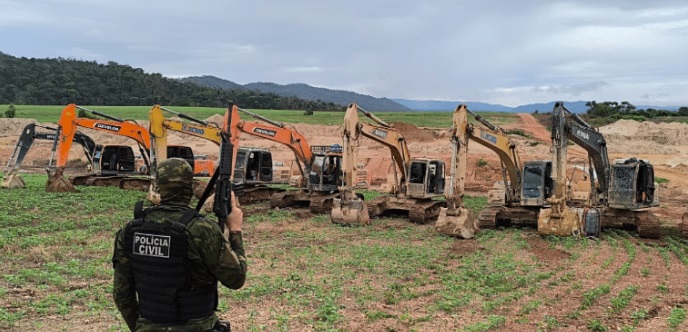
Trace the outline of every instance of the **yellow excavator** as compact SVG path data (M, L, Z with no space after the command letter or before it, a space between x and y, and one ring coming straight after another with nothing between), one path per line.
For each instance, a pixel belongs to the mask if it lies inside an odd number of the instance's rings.
M214 161L206 159L196 159L192 150L189 146L184 149L170 149L167 143L168 130L186 134L211 141L219 146L221 140L220 136L221 128L216 124L197 119L183 113L179 113L159 105L154 105L149 112L149 121L150 119L149 131L151 135L151 162L154 165L170 157L182 158L188 161L192 167L196 176L203 176L212 175L214 171ZM191 122L187 122L165 118L163 111L165 111Z
M529 161L522 163L515 143L509 137L505 130L491 123L479 115L472 112L464 105L459 105L453 114L452 141L454 148L452 162L459 166L452 166L452 173L461 180L455 183L452 179L453 186L460 185L458 192L447 196L447 200L451 206L456 198L451 197L463 194L463 183L467 170L466 163L469 140L477 143L496 153L500 160L502 175L502 181L495 183L493 189L488 192L488 207L482 210L479 214L477 223L479 228L494 228L498 226L507 226L515 222L535 224L541 208L547 204L547 198L551 196L553 185L550 177L551 169L551 161ZM460 235L456 227L452 228L450 222L450 226L436 229L441 233L456 236ZM468 118L469 113L476 120L476 124L469 123ZM444 224L442 211L437 224Z
M435 225L436 230L443 234L468 239L473 238L475 234L479 229L476 218L472 214L463 204L463 198L467 165L467 155L468 141L469 137L475 139L474 127L468 123L467 113L470 112L463 103L457 107L453 113L453 120L451 130L452 156L450 170L450 184L449 189L445 196L447 207L440 208L438 219Z
M367 216L380 216L392 212L407 213L410 221L421 224L433 221L438 217L440 208L446 206L446 201L433 199L444 197L445 175L445 165L443 161L435 159L419 158L411 158L405 138L394 125L389 124L352 103L346 111L344 122L343 149L343 169L345 186L341 191L341 199L335 200L331 216L334 223L343 224L364 224L358 219L366 216L361 210L362 206L367 206ZM395 165L393 181L388 195L379 196L370 202L363 204L356 197L353 184L355 180L357 147L360 143L360 136L364 136L388 147ZM362 113L376 124L370 124L359 121L358 112Z

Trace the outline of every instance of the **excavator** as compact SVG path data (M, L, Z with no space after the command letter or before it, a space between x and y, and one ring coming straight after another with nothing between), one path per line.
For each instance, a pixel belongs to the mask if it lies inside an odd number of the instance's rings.
M4 173L1 188L26 188L25 182L17 172L21 166L25 157L32 145L35 139L48 140L54 141L58 129L51 127L31 123L27 125L23 130L9 160ZM81 145L89 164L92 165L94 152L96 151L96 144L89 136L77 131L73 138L74 142ZM36 131L37 127L50 132Z
M441 207L445 207L446 201L432 199L444 196L445 178L445 166L443 161L435 159L419 158L411 159L407 144L403 136L395 126L387 123L359 107L355 104L351 104L347 109L344 121L344 156L343 160L344 186L340 191L341 198L334 201L331 217L334 223L343 224L363 224L359 220L359 216L365 220L365 216L379 216L389 212L400 212L407 213L411 222L418 223L425 223L437 219ZM379 196L367 204L367 214L361 213L360 208L364 205L353 189L354 180L356 169L354 165L361 134L388 147L392 155L392 159L395 164L393 182L390 188L390 195ZM376 123L374 124L360 122L358 118L359 111Z
M234 182L242 184L242 194L238 196L241 204L249 204L259 201L268 200L273 193L284 191L284 189L270 187L266 184L273 184L273 168L272 155L270 151L266 149L251 147L239 147L236 152L234 170ZM150 126L150 133L153 139L152 158L158 162L167 158L170 154L170 149L167 145L167 131L170 130L184 133L210 141L220 146L222 129L216 125L169 109L156 104L149 112ZM195 173L198 174L198 167L212 174L215 166L206 164L213 162L209 160L194 160ZM238 107L235 105L226 111L232 119L233 132L239 132L235 124L239 122ZM190 123L169 119L165 119L163 111L171 113L183 119L189 120ZM162 154L165 150L168 154Z
M314 213L325 213L331 210L333 199L337 194L341 185L341 165L342 153L341 146L311 146L303 135L294 128L283 123L274 121L249 111L239 108L235 109L267 123L267 124L239 121L235 124L239 131L285 145L293 151L300 175L290 179L290 183L302 190L288 190L271 194L271 208L282 208L294 206L306 206Z
M634 158L618 159L611 165L607 156L607 147L603 135L578 116L569 111L561 101L555 104L552 116L552 133L553 151L552 176L555 180L554 194L547 199L550 207L541 209L538 219L538 232L544 235L573 236L596 236L602 227L621 227L634 226L641 237L657 238L661 235L658 218L646 209L659 205L653 167L649 161ZM587 151L590 163L595 168L589 168L589 186L589 191L583 190L583 194L573 195L566 178L567 156L567 147L569 139Z
M58 124L58 128L48 168L48 180L46 184L46 190L50 192L72 192L76 191L75 185L118 186L124 189L131 189L148 190L151 179L135 176L140 174L136 168L134 150L128 145L103 145L96 149L93 155L93 174L84 175L73 177L70 181L64 178L64 172L70 150L76 131L77 126L101 131L134 139L138 144L140 153L148 169L150 165L149 157L150 137L147 129L139 125L134 120L126 120L118 118L69 103L62 111ZM104 120L77 117L77 108L108 119ZM53 167L53 160L57 152L56 163Z
M217 124L197 119L183 113L179 113L159 105L154 105L149 112L149 131L152 139L151 144L151 158L154 165L170 157L181 158L187 160L193 168L195 176L208 176L214 174L214 161L207 159L195 158L193 151L190 147L182 146L168 146L167 142L168 130L179 132L211 141L219 146L221 140L220 135L221 129ZM187 122L165 118L163 111L167 112L192 122Z
M470 234L471 225L475 228L493 228L514 223L536 223L540 209L547 204L546 199L551 195L553 184L550 177L551 169L551 161L529 161L522 163L516 145L502 128L492 124L481 116L472 112L464 105L459 105L453 113L453 122L451 139L453 148L452 157L450 193L446 197L449 207L454 207L446 212L448 216L466 216L459 208L459 199L463 194L463 185L467 170L466 163L469 140L474 141L496 153L500 159L503 180L495 184L488 194L488 206L479 213L476 226L470 219L457 218L445 220L445 210L441 209L436 228L440 233L453 236L466 237L461 234ZM468 113L478 122L472 125L468 120Z

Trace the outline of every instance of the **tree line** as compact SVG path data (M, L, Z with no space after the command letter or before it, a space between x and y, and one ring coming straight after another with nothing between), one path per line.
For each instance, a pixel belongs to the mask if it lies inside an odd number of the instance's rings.
M111 61L104 65L96 62L61 58L45 59L14 57L0 52L0 104L57 105L76 103L84 105L123 106L145 106L155 104L202 107L226 107L228 101L232 100L243 108L262 109L276 109L314 111L344 111L344 107L331 102L309 101L294 97L284 97L271 93L263 93L251 90L226 90L202 86L164 77L158 73L145 73L142 69L116 63Z
M688 107L680 107L677 111L661 110L651 108L645 109L638 109L633 105L625 101L620 102L612 101L607 101L599 103L595 101L586 102L587 109L586 114L590 117L594 118L631 119L642 120L651 118L662 117L688 116Z

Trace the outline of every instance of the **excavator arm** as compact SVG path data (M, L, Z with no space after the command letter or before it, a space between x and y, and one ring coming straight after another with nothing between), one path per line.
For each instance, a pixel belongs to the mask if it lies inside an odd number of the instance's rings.
M405 188L407 180L406 177L411 164L411 159L407 143L403 136L394 125L385 122L374 115L366 111L352 103L356 109L375 122L376 124L370 124L359 121L356 115L356 122L350 124L358 133L383 145L389 148L393 160L399 172L395 172L395 187L392 192L396 196L405 193Z
M466 239L474 237L476 231L478 230L477 221L463 203L463 198L467 165L467 153L469 134L470 133L467 115L468 110L463 103L454 110L451 131L452 155L450 173L450 183L449 190L445 195L447 203L447 207L440 208L438 219L436 223L436 230L443 234L460 237Z
M333 223L345 225L366 225L370 223L370 218L368 212L368 208L364 200L355 194L356 180L356 165L358 154L358 147L360 144L360 136L362 132L359 127L359 122L358 113L359 107L355 104L351 104L347 109L344 118L344 125L342 137L343 141L342 167L343 175L343 186L339 189L340 197L334 199L331 214L331 219Z
M273 121L262 116L240 108L236 108L236 112L240 111L253 117L269 124L269 125L251 122L239 121L235 124L239 131L262 138L286 145L295 155L301 176L304 177L309 173L312 167L313 155L311 148L306 138L292 127L280 122Z
M470 113L482 126L478 126L470 124L465 125L465 127L470 139L486 147L497 154L501 162L506 193L506 202L514 202L520 200L520 189L522 184L521 173L521 163L519 155L516 149L516 144L511 140L503 129L490 123L481 116L474 113L464 107L466 113ZM458 110L459 114L465 111ZM463 120L465 116L459 116Z
M566 123L566 133L569 139L584 149L587 153L594 167L598 183L597 192L602 203L608 199L608 195L610 180L610 165L607 151L606 142L603 135L577 115L572 113L561 104L562 111L561 116ZM591 181L595 178L591 176Z

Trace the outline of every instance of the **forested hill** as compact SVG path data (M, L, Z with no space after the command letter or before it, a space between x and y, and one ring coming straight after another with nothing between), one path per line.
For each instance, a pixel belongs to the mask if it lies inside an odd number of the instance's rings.
M264 93L272 93L286 97L295 97L308 100L319 100L345 106L353 102L365 109L371 111L411 111L408 107L387 98L378 98L349 91L320 88L301 83L282 85L271 83L261 82L242 85L226 80L212 76L196 76L182 79L183 82L193 82L200 85L210 87L228 89L238 89L243 88L249 90L258 91Z
M344 107L332 103L279 96L273 93L263 93L247 89L229 90L202 86L164 77L157 73L146 73L142 69L110 62L102 64L92 61L84 61L60 58L52 59L18 58L0 52L0 104L64 105L72 102L84 105L150 105L157 104L183 106L226 107L228 100L234 100L240 107L258 109L285 109L327 111L343 111Z

